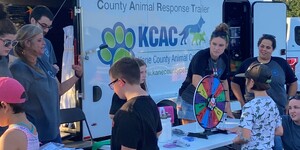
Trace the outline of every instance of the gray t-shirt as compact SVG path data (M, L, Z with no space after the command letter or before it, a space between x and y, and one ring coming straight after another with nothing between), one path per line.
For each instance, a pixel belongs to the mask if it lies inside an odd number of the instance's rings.
M283 144L284 149L287 150L300 150L300 126L295 124L292 120L290 116L286 115L282 116L282 123L284 131L284 133L282 137L281 137Z
M38 133L40 142L50 141L56 138L59 134L60 117L59 110L59 98L58 87L55 74L56 71L53 66L39 58L38 58L36 66L34 68L19 59L15 60L10 67L11 72L14 78L20 82L24 86L27 96L27 100L24 104L24 108L28 119L36 126Z

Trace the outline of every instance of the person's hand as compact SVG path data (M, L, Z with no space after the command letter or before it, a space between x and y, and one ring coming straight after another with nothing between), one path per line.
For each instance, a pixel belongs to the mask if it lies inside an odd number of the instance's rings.
M182 105L178 105L176 106L177 110L181 110L182 109L181 106Z
M227 128L225 129L231 133L235 133L237 134L241 131L241 127L236 127L234 128Z
M79 55L77 62L78 60L78 64L76 65L72 65L72 69L75 71L75 75L77 78L81 78L83 74L83 69L81 63L80 57Z
M83 74L83 70L81 64L77 65L72 65L72 69L75 71L75 75L77 78L81 78Z
M55 64L53 64L53 66L56 70L56 72L59 72L60 70L59 66Z
M235 118L232 112L227 112L227 116L228 118L232 118L235 119Z

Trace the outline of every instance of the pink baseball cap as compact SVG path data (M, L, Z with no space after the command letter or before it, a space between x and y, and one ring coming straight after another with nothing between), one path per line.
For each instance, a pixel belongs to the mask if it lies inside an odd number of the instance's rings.
M24 87L16 80L12 78L6 77L0 77L0 101L3 101L7 103L17 104L20 103L24 103L26 98L26 95Z

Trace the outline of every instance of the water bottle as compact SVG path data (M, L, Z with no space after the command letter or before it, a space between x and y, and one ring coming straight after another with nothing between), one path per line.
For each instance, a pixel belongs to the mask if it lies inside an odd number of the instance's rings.
M171 117L167 114L162 114L161 117L162 128L162 132L160 136L159 137L159 142L167 142L171 140L172 138L172 130Z

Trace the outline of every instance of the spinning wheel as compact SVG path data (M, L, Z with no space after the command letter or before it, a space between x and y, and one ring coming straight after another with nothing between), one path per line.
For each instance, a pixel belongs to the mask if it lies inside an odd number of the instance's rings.
M196 89L194 96L193 106L194 108L194 113L196 117L196 119L200 126L204 128L205 130L204 134L211 134L211 130L215 128L219 123L221 120L223 116L226 102L225 93L223 86L219 79L215 77L211 76L205 76L199 83Z

